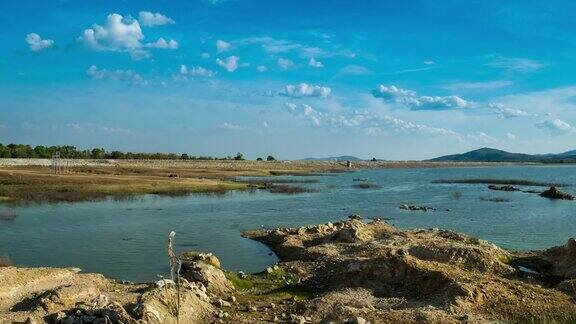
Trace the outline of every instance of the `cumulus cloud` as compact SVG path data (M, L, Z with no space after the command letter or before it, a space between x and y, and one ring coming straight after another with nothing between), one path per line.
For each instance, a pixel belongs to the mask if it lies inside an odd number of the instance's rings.
M378 88L372 91L373 96L377 98L381 98L386 101L396 102L404 105L408 107L412 110L442 110L463 109L472 107L472 103L457 96L417 96L415 91L399 88L393 85L391 86L380 85Z
M278 66L283 69L285 70L290 68L294 66L294 62L289 59L281 58L280 57L277 61Z
M155 13L150 12L146 11L141 11L139 14L139 21L142 26L152 27L164 25L169 24L174 24L175 22L173 19L157 12Z
M179 45L173 40L167 41L161 38L154 42L143 45L144 35L138 21L130 18L125 18L118 14L114 13L107 16L106 24L103 26L96 24L91 28L85 30L79 38L87 47L93 50L104 51L128 52L134 59L150 58L150 53L143 49L146 47L151 48L174 49Z
M221 40L217 40L216 43L216 47L218 55L219 54L227 51L231 49L231 44L225 41Z
M176 80L182 80L186 81L189 77L193 77L210 78L215 76L216 72L210 70L200 66L193 66L189 68L185 65L181 65L180 67L179 74L174 76L175 81Z
M283 96L295 98L312 97L322 98L326 98L330 96L331 92L331 88L323 86L314 85L310 85L305 83L301 83L297 85L286 85L285 88L279 94Z
M315 60L317 59L311 58L310 59L308 65L315 68L323 68L324 66L322 62Z
M151 48L168 49L176 49L178 48L178 44L175 40L171 40L167 41L163 38L159 38L156 42L146 44L145 47Z
M142 85L148 85L147 81L140 75L136 73L131 70L120 70L122 69L115 70L99 69L97 66L93 65L88 68L87 73L88 76L94 79L105 80L103 79L111 80L128 82L133 84Z
M537 127L549 131L551 135L555 135L555 136L568 134L571 133L576 133L576 128L570 124L562 120L558 119L550 119L536 124Z
M260 72L265 72L269 69L267 67L263 65L259 65L257 68L257 71Z
M223 59L218 58L216 59L216 63L227 71L230 72L234 72L238 67L239 57L235 56L231 56L221 60Z
M489 103L488 106L490 108L496 113L499 118L505 118L524 117L533 116L525 111L518 109L506 107L506 106L500 103Z
M205 52L201 54L201 58L205 59L209 59L210 58L210 54L206 52Z
M36 33L31 33L26 36L25 40L31 50L35 52L38 52L51 47L54 45L54 41L50 39L43 39Z

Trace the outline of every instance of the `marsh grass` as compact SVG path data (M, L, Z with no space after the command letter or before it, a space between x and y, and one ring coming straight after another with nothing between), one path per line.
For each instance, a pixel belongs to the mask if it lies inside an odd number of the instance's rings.
M381 188L381 186L377 184L373 183L363 182L355 184L351 187L358 189L374 189Z
M546 187L554 186L557 187L565 187L569 184L544 182L528 180L520 179L499 179L483 178L478 179L447 179L435 180L431 183L440 184L486 184L509 185L537 186Z
M318 189L302 187L302 186L279 185L271 185L267 187L266 187L271 193L290 194L311 193L319 192L319 190Z

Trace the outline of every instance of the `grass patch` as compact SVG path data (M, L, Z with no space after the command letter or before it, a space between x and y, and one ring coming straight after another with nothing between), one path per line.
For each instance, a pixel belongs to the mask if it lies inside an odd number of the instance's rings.
M509 185L537 186L545 187L549 187L553 186L558 187L564 187L569 186L568 184L558 183L544 182L528 180L518 179L493 179L488 178L484 179L449 179L435 180L431 183L440 184L486 184Z
M276 267L270 272L264 271L259 273L248 275L241 279L236 273L228 272L224 273L229 281L230 280L236 289L243 292L248 293L254 298L264 300L269 298L280 299L287 299L294 298L301 300L307 300L313 297L313 293L300 285L296 284L297 280L296 276L281 267Z

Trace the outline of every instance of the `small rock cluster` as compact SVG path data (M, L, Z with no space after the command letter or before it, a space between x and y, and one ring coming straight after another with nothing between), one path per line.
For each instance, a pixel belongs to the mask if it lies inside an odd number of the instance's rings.
M404 204L399 206L399 208L403 210L416 211L426 211L424 212L431 211L436 211L436 208L428 206L410 205Z

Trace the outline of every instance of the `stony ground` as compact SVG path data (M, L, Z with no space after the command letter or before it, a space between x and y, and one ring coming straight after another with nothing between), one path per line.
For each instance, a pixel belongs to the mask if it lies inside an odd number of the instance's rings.
M182 263L180 285L168 280L147 284L120 283L95 274L83 274L74 269L0 267L0 322L57 323L197 323L413 323L418 322L441 323L573 323L576 319L576 240L571 240L565 245L544 251L513 253L486 242L454 232L435 229L401 231L382 221L376 220L367 223L355 216L346 221L299 228L284 228L246 232L245 236L267 244L281 259L281 263L258 274L231 273L220 269L218 258L209 254L188 253L181 255Z

